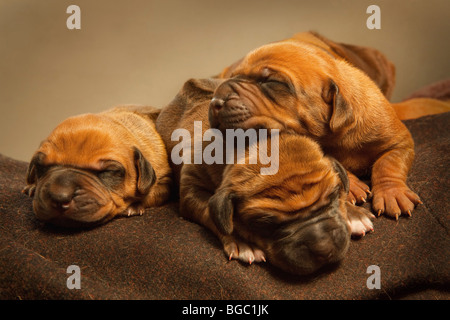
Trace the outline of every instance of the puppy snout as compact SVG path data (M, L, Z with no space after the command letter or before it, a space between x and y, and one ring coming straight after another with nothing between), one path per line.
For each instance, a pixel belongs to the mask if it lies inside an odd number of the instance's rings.
M209 111L209 119L211 127L214 128L229 129L242 127L243 123L250 118L251 115L247 105L237 91L235 81L228 80L220 85L216 90L212 99L210 102Z
M311 245L310 249L312 257L313 255L317 261L324 264L334 260L335 252L335 245L328 239L324 240L324 241ZM338 252L340 250L336 248Z
M75 190L75 186L71 185L67 185L63 186L56 184L52 184L49 189L48 194L52 207L61 211L65 211L69 209L73 201Z
M287 271L298 274L309 274L314 272L323 266L336 263L342 260L348 249L350 238L348 231L344 223L340 221L331 221L335 219L327 219L326 221L315 223L300 229L288 237L281 240L277 244L279 250L276 254L274 259L279 266Z
M223 108L225 104L225 100L221 98L213 97L210 103L210 108L214 111L218 111Z
M44 192L47 194L47 198L50 203L51 207L57 210L62 212L66 211L71 208L76 191L78 187L76 180L70 173L66 172L61 172L55 174L48 182Z

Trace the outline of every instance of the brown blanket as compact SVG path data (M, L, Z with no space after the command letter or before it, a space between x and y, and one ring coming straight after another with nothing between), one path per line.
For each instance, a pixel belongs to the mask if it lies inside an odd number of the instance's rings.
M178 203L174 201L162 207L147 211L144 216L118 219L103 226L87 230L67 230L41 224L34 218L30 199L20 192L24 185L27 163L0 156L0 298L5 299L403 299L450 299L450 206L447 198L450 187L450 113L405 121L415 140L416 157L408 183L424 202L413 214L412 218L400 218L398 222L382 217L374 220L375 232L352 242L347 256L339 267L307 277L299 277L284 273L266 263L249 265L227 260L217 239L209 231L177 216ZM81 289L67 289L67 278L72 275L66 271L70 265L80 266ZM378 265L381 275L381 289L368 289L367 280L372 274L366 272L370 265Z

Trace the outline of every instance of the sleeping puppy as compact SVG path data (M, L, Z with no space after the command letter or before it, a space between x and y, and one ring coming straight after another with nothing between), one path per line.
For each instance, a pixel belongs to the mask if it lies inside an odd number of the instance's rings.
M272 135L266 139L261 136L255 144L249 145L240 165L237 158L230 164L212 163L172 164L176 179L180 187L180 215L202 225L210 230L220 239L227 257L249 263L267 261L288 272L299 274L309 274L328 264L342 260L348 248L351 234L361 235L373 229L370 212L361 207L356 207L346 201L349 183L345 169L334 159L324 156L318 144L309 138L293 134ZM221 80L189 80L172 103L163 109L157 120L157 128L166 144L168 153L173 156L176 144L171 136L175 129L188 130L193 138L194 121L202 121L202 136L210 128L207 122L209 103L215 89ZM263 147L278 152L278 169L269 174L260 174L264 166L261 162L251 163L249 156ZM208 141L203 141L202 152L209 146Z
M63 226L88 226L100 224L120 215L125 216L142 215L146 208L163 204L168 199L171 180L171 173L164 144L155 128L154 122L159 111L151 107L136 107L130 106L117 108L97 114L85 114L69 118L57 126L35 153L30 163L27 174L27 187L22 191L33 198L33 206L36 217L40 220Z
M372 207L378 215L384 213L388 216L397 219L402 214L410 215L415 206L421 202L419 198L406 184L406 178L414 157L414 144L411 135L377 85L367 75L334 52L324 40L313 34L307 33L297 35L291 39L265 45L251 52L239 62L224 70L221 77L229 77L216 90L210 106L209 116L211 127L223 130L231 128L268 128L291 132L308 136L320 144L326 154L335 158L347 169L350 180L350 188L349 199L352 203L365 202L370 192L369 187L356 177L371 175L372 191Z

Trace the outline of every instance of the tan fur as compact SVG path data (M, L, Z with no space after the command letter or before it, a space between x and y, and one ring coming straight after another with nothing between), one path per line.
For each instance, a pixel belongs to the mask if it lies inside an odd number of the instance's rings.
M424 116L429 115L438 114L450 111L450 101L444 101L435 99L427 98L414 98L401 102L392 104L392 108L393 107L398 117L403 120L414 119Z
M347 215L347 205L355 207L346 203L348 181L344 169L337 171L338 165L334 159L325 157L319 145L308 137L284 133L279 135L279 171L273 175L261 175L260 171L264 164L249 164L249 149L246 154L244 164L190 164L172 165L175 177L180 189L180 214L184 217L203 225L214 233L221 241L227 257L249 263L267 261L287 271L302 274L311 273L326 264L337 262L343 258L348 247L351 229L350 219ZM193 121L202 121L204 133L209 127L207 119L209 104L215 88L220 84L221 80L189 80L174 100L162 110L157 120L157 128L166 144L168 155L179 141L172 141L171 137L173 130L182 128L188 130L193 138ZM359 219L367 219L371 215L363 209L354 207L353 217ZM257 144L248 148L259 148ZM269 145L276 142L269 139Z
M384 94L388 94L389 88L382 92L377 84L345 58L321 44L323 39L311 34L307 34L282 41L265 45L252 51L238 63L224 70L222 76L231 77L217 88L210 109L211 126L223 130L227 128L275 128L311 137L320 144L326 153L336 158L351 173L349 202L365 202L368 196L369 188L353 175L362 176L371 175L373 200L373 209L379 214L384 213L390 217L397 218L401 213L410 215L416 204L420 203L419 197L406 186L406 178L414 157L414 144L410 133L397 116Z
M61 222L60 224L104 222L118 215L127 215L142 214L145 208L160 205L168 199L171 180L171 172L164 144L155 128L154 119L159 111L151 107L139 107L129 106L116 108L97 114L85 114L68 118L58 125L41 144L30 164L27 181L28 185L25 191L34 197L34 206L37 217L43 220ZM57 194L69 182L59 181L73 179L74 189L80 188L91 194L93 200L85 200L85 202L94 201L101 203L101 207L82 214L75 205L76 195L71 202L71 208L65 212L55 209L48 196L48 190ZM137 184L142 175L138 173L134 150L136 150L150 163L149 167L157 176L146 194L139 194ZM116 188L108 190L95 175L109 168L122 167L124 171L123 181ZM60 168L57 175L66 174L60 171L74 171L57 180L52 182L52 168ZM36 167L48 169L48 174L39 176ZM72 177L79 174L77 179Z

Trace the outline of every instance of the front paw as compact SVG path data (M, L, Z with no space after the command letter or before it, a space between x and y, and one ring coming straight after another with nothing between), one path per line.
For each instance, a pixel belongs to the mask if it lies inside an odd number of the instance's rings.
M362 207L358 207L354 205L347 202L346 205L347 209L348 223L350 227L352 236L362 237L369 232L373 232L373 224L371 220L375 219L375 216L369 211Z
M412 191L403 183L388 182L378 184L372 187L373 194L372 207L379 217L382 213L389 217L398 220L398 217L402 214L410 216L416 205L422 204L422 202L417 194Z
M347 201L353 204L358 204L365 203L368 197L371 193L369 186L368 186L352 174L348 174L349 180L349 191L347 199Z
M27 185L22 191L22 193L29 196L29 197L33 197L35 193L36 187L36 185Z
M141 216L144 214L145 210L144 206L142 204L138 203L133 203L121 214L124 216L128 216L126 217L134 216L138 215Z
M262 250L253 245L250 245L240 240L238 240L234 237L230 235L231 236L225 236L222 240L224 248L225 253L230 260L235 259L251 265L254 262L266 262L265 254Z

